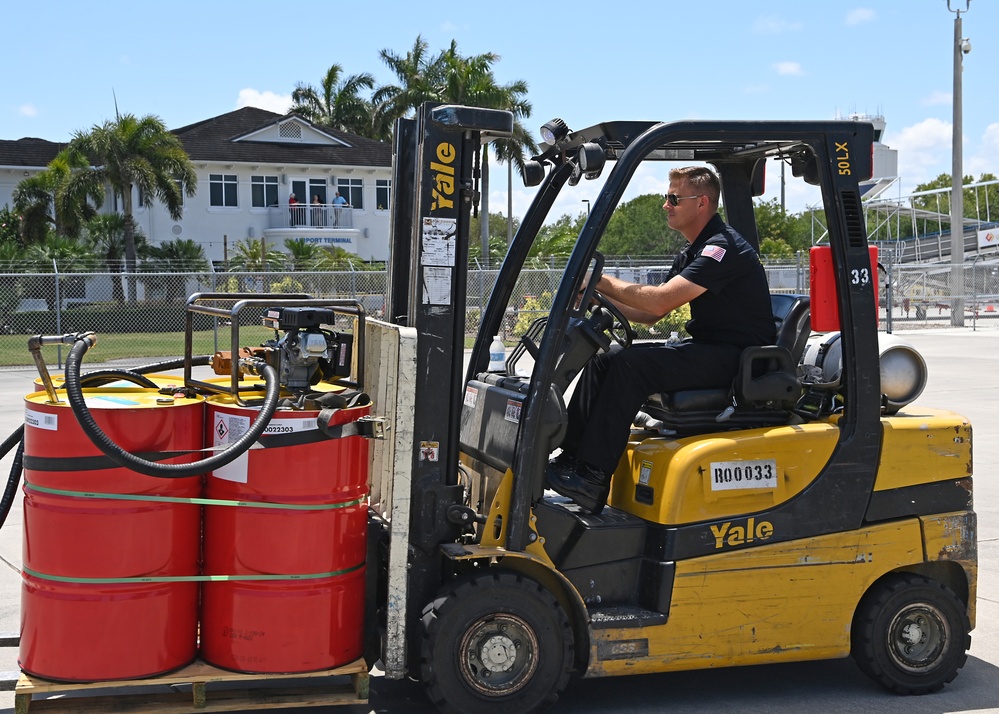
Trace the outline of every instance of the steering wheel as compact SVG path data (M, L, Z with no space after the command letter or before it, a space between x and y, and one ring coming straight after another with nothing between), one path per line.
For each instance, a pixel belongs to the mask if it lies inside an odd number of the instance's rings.
M607 311L613 319L612 323L604 329L614 342L624 348L630 346L636 337L634 329L630 322L624 315L616 304L598 291L594 290L591 295L591 317L596 318L596 310L601 308Z

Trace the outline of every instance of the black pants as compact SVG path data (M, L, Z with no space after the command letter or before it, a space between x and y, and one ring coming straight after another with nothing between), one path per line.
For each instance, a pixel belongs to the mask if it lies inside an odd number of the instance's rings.
M632 420L648 396L658 393L687 389L730 387L737 370L742 349L731 345L697 342L683 342L675 345L660 343L641 343L623 349L615 346L610 352L594 357L581 374L568 407L568 430L562 445L564 451L591 466L608 473L615 470L629 438Z

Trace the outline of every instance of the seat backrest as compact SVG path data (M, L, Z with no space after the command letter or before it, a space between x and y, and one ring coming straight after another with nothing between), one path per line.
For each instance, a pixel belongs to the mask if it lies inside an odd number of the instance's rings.
M775 320L777 335L775 343L779 346L787 349L791 355L794 366L799 364L810 334L810 299L808 295L792 294L771 294L771 302Z

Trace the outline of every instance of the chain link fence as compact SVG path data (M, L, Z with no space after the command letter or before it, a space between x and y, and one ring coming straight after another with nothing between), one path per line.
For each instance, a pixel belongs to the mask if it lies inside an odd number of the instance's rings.
M183 355L187 296L197 292L305 293L320 299L355 299L369 316L384 318L386 271L344 271L338 272L194 273L0 273L0 368L23 368L32 366L26 337L39 334L59 335L85 331L97 332L98 344L86 361L131 366ZM882 331L952 326L954 310L963 310L963 324L974 329L999 327L999 260L976 260L961 267L961 293L954 295L952 269L949 263L883 265L879 278ZM504 340L516 340L539 318L546 315L563 274L561 265L524 269L518 278L502 329ZM499 272L472 268L467 280L466 346L471 344ZM773 292L808 293L809 269L807 254L790 261L770 262L765 265ZM193 325L193 354L208 354L230 347L232 327L223 319L197 315ZM604 268L607 273L629 281L654 284L663 281L671 261L652 262L619 261ZM687 314L680 311L652 328L640 328L639 337L667 339L673 331L682 335ZM249 346L273 336L260 326L259 315L241 318L240 339ZM45 347L48 364L62 366L69 347ZM128 303L122 296L133 281L137 300Z

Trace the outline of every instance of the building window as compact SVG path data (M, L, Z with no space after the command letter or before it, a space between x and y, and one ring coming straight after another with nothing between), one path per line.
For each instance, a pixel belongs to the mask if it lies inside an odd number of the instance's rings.
M276 206L278 205L278 176L251 176L251 205L255 208L262 208Z
M350 206L355 209L363 209L363 198L362 193L363 183L361 178L337 178L337 189L341 196L345 198Z
M385 179L376 179L376 210L388 210L390 206L391 186L391 180Z
M179 194L180 200L180 204L181 208L185 207L186 203L186 196L184 182L180 179L174 179L174 183L176 184Z
M238 182L237 175L231 174L210 174L210 206L215 207L238 207L237 192Z
M309 178L309 194L308 199L311 203L315 197L318 197L319 203L323 204L327 203L327 180L324 178Z

